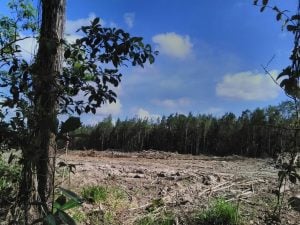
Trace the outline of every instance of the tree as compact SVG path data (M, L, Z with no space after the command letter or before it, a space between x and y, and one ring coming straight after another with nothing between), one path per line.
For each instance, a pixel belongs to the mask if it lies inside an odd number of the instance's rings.
M254 5L258 5L258 2L261 2L261 7L260 11L263 12L267 8L269 8L276 12L276 20L284 22L283 26L287 31L292 33L294 37L294 46L290 58L291 64L285 68L283 70L277 77L277 78L274 82L280 81L278 84L285 92L286 95L294 101L294 106L296 117L289 126L284 128L285 130L292 131L292 139L287 142L290 143L288 151L290 157L288 166L283 166L283 170L279 172L279 193L282 185L286 182L287 178L293 183L300 181L300 176L297 172L295 162L300 151L300 146L299 142L300 136L300 111L299 107L300 99L300 0L298 0L298 5L297 10L295 14L291 16L287 14L287 10L281 10L276 6L271 7L268 0L254 0ZM280 206L283 199L278 193L277 204L277 208L275 208L274 212L278 211L277 212L280 218L281 207ZM270 75L266 67L264 67L265 72Z
M117 96L112 88L118 86L122 75L119 70L127 61L134 66L138 65L143 67L146 62L153 63L156 52L152 51L151 46L144 44L141 37L131 37L130 34L120 29L102 27L99 18L94 19L91 24L80 28L84 36L71 45L63 38L64 29L66 0L41 1L41 12L42 20L39 28L38 43L38 51L32 64L21 58L18 53L21 52L18 42L21 38L20 33L22 29L33 31L33 23L29 23L34 17L33 13L28 15L27 8L30 2L23 0L11 1L19 15L17 22L5 17L0 22L0 29L8 35L1 37L0 41L1 79L1 87L7 89L2 94L1 126L1 142L5 141L6 145L10 148L20 148L22 152L22 162L23 166L22 179L20 186L20 194L21 204L25 211L25 224L32 222L31 218L27 217L32 206L29 202L34 201L37 209L34 216L38 218L50 214L49 200L53 202L53 190L56 143L58 138L66 138L64 134L80 126L80 119L73 117L74 113L80 114L85 113L94 113L104 102L114 103ZM67 114L71 116L66 122L59 124L57 114ZM37 186L36 191L34 184L36 179ZM87 96L84 100L82 96Z
M52 196L55 165L55 129L52 128L56 125L57 111L57 98L58 94L57 85L57 74L62 74L62 67L63 47L60 40L63 40L66 2L65 0L56 0L50 1L42 0L42 18L40 30L39 45L35 63L32 67L32 89L34 93L33 102L33 107L34 121L32 121L33 125L33 137L35 140L34 147L36 156L35 163L37 176L38 188L37 192L42 204L46 203L49 196ZM25 158L26 163L31 160L26 158Z

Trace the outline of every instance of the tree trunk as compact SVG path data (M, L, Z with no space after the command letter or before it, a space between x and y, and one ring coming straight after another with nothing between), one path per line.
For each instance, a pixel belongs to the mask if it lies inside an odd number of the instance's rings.
M52 200L54 177L56 143L55 140L55 135L57 128L57 107L56 105L58 94L57 75L62 72L62 63L63 51L61 41L63 37L65 18L65 10L66 0L41 0L42 6L42 18L40 30L39 46L36 58L36 62L33 68L33 88L35 93L34 106L35 122L34 131L35 129L34 138L35 157L33 165L35 165L36 177L37 190L35 190L36 200L40 206L38 212L39 216L43 216L42 211L47 212L49 208L49 204Z

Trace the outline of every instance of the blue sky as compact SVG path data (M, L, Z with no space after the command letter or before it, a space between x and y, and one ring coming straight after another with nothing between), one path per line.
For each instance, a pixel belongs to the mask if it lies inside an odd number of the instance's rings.
M260 64L267 64L274 54L276 56L268 68L274 76L289 64L288 60L293 40L292 35L281 30L281 22L276 22L274 12L270 10L260 13L259 8L252 5L252 0L155 0L104 0L100 1L92 0L67 0L67 16L66 31L67 37L71 40L79 36L75 32L79 27L86 24L96 16L101 18L104 26L116 27L124 29L134 35L144 37L144 41L151 44L160 53L154 65L146 65L144 69L130 67L123 70L124 75L120 87L117 88L118 100L116 104L106 105L97 111L96 116L84 115L83 119L85 123L95 123L111 113L114 118L130 118L136 115L142 117L153 117L175 113L209 113L218 116L230 111L238 115L244 110L276 104L286 99L283 93L263 71ZM276 4L280 8L295 11L297 0L270 0L270 5ZM28 43L22 43L28 52L32 50Z

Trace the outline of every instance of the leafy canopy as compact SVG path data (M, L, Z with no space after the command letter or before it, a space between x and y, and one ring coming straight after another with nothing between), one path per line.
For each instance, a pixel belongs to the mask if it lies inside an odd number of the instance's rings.
M101 107L103 103L107 102L111 103L116 101L117 96L113 89L119 85L123 74L119 71L121 67L130 65L143 67L145 63L154 63L154 57L158 53L152 50L151 45L143 43L143 37L134 37L121 29L101 27L100 18L95 18L89 25L81 27L78 31L82 33L82 38L77 39L75 43L69 43L65 40L59 40L59 44L63 46L64 52L64 61L62 73L57 74L49 92L55 96L57 108L57 114L66 114L74 116L74 114L91 113L95 114L97 108ZM38 94L34 86L33 78L38 69L34 59L32 63L23 58L21 52L20 41L29 38L38 38L34 36L37 31L37 14L28 0L11 0L9 6L16 18L0 17L0 107L0 142L13 145L30 145L32 134L39 124L35 123L35 99ZM55 115L50 124L52 132L57 134L71 131L81 125L80 121L73 117L61 125L59 130L59 124ZM48 51L52 50L53 44L49 42ZM23 34L31 34L26 36Z

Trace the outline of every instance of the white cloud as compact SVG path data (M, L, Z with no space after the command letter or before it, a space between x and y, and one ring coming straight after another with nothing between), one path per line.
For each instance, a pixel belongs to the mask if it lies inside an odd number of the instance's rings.
M89 25L91 21L93 21L96 17L95 13L90 13L87 18L82 18L75 20L68 20L66 21L65 34L65 38L66 38L68 42L73 43L77 39L81 38L81 37L80 33L75 32L83 26ZM37 40L34 38L29 37L31 38L28 38L18 42L21 48L22 52L21 54L23 58L29 61L33 59L34 55L37 53L38 45ZM105 25L105 23L102 19L100 24ZM25 37L25 35L21 33L21 38Z
M33 60L34 57L37 52L38 47L36 38L30 37L23 40L17 42L17 43L20 47L22 52L20 53L22 57L23 58L27 61L29 61ZM23 38L26 36L22 34L21 33L21 38Z
M225 112L223 108L217 107L210 107L206 110L202 112L205 114L212 114L214 116L219 116L224 114Z
M93 21L96 17L97 16L93 13L90 13L87 18L82 18L75 20L67 20L66 23L65 32L65 36L66 40L70 43L74 43L76 40L77 39L81 38L80 32L77 32L77 30L84 26L90 25L91 21ZM101 24L104 25L105 23L101 18Z
M107 103L103 105L99 108L97 110L96 115L105 116L106 116L110 115L115 116L121 113L122 105L119 99L117 99L115 103L110 103L112 104Z
M251 71L245 71L247 72L242 72L234 74L228 74L224 76L222 81L217 84L216 88L216 92L217 96L226 97L234 99L247 100L255 100L262 101L276 98L278 96L280 89L272 80L270 77L264 74L249 72ZM272 76L276 76L277 72L275 71L271 71Z
M134 24L135 17L135 13L125 13L123 17L126 24L129 28L132 28Z
M82 36L77 34L70 35L66 34L68 35L65 35L65 40L66 38L67 42L72 44L75 43L76 40L82 38Z
M96 18L96 14L95 13L91 13L85 18L81 18L74 20L67 20L66 23L65 33L65 37L69 43L73 43L78 39L82 37L82 33L76 31L79 29L83 26L87 26L91 24L92 21ZM110 22L104 21L101 17L100 20L100 24L103 26L114 27L118 27L118 26L115 22L111 21Z
M109 27L114 28L118 28L118 24L112 21L112 22L109 23Z
M182 80L176 77L172 77L172 79L168 78L170 79L165 79L160 81L159 86L165 90L178 90L178 88L182 87L183 83L182 85L183 81Z
M151 114L146 110L142 108L139 108L136 113L137 117L141 118L142 119L147 119L147 118L149 119L156 120L161 117L160 115L156 114Z
M187 57L191 52L193 45L190 41L190 37L188 35L182 36L177 34L173 32L169 33L167 33L155 35L152 39L152 41L158 45L157 47L160 52L169 56L183 59Z
M162 100L156 99L152 101L155 105L163 107L170 109L178 108L183 107L189 106L191 104L191 100L188 98L181 98L177 99L166 99Z
M91 21L93 21L96 17L95 13L90 13L87 18L82 18L75 20L67 20L66 23L65 33L68 35L74 35L78 29L79 29L83 26L85 26L90 25ZM103 25L104 21L102 20L101 19L101 24Z

